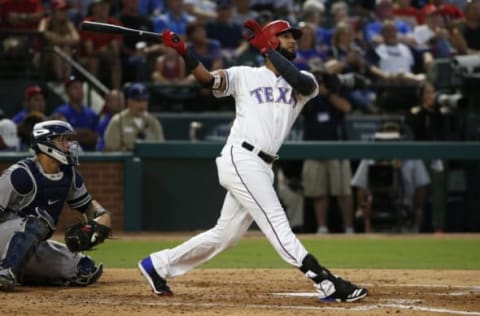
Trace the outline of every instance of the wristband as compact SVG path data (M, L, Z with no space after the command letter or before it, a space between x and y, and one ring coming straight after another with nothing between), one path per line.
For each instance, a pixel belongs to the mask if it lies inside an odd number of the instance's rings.
M218 73L215 73L213 77L213 81L212 88L213 90L217 90L220 89L221 85L223 81L223 80L222 76Z

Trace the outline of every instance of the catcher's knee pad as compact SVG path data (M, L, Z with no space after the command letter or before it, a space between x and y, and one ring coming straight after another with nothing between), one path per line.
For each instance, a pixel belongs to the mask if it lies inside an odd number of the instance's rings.
M32 215L28 216L24 219L23 231L17 231L12 237L9 242L5 257L2 263L2 266L11 268L16 274L20 269L27 260L28 260L35 250L40 242L49 238L53 231L52 227L53 221L50 216L46 211L36 208L37 216Z
M94 261L88 256L83 256L80 260L77 265L77 275L70 280L70 285L77 286L86 286L95 283L99 278L103 272L103 266L104 265L100 264L96 266Z

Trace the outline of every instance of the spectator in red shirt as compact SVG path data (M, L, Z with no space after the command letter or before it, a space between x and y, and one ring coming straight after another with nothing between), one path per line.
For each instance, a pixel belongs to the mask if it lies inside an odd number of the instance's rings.
M36 31L39 21L43 17L44 9L40 0L4 0L0 2L0 25L3 30L27 31ZM18 72L18 62L23 66L32 61L33 57L30 53L37 38L31 34L22 35L16 34L3 39L2 45L5 53L4 58L9 61L4 62L8 65L7 70L13 73Z
M36 30L39 22L43 16L44 12L44 9L42 5L41 0L5 0L2 6L2 14L4 21L4 28L10 29L21 30Z
M122 75L120 53L120 49L122 40L121 36L115 34L80 31L80 35L83 52L87 58L86 62L88 70L95 76L100 78L100 80L108 82L111 89L121 89ZM110 8L110 2L107 0L93 0L91 8L92 15L85 18L84 21L92 21L120 25L122 24L116 19L109 16ZM102 78L101 73L109 74L109 78ZM106 68L106 72L99 70Z
M464 15L460 9L453 4L447 3L443 0L430 0L430 3L426 4L421 10L427 10L428 7L433 6L437 8L444 19L445 25L447 28L451 25L457 25L462 24L465 20Z

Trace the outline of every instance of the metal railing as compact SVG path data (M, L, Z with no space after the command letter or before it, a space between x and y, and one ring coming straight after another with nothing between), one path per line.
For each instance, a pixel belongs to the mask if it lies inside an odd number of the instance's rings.
M108 93L109 89L101 82L96 78L86 69L83 66L68 55L63 52L58 46L54 46L53 51L59 56L81 75L83 79L85 79L89 84L94 86L98 91L104 95Z

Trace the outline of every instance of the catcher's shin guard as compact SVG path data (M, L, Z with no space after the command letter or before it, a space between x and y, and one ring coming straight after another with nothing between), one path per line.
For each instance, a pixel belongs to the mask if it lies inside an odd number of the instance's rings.
M367 289L359 287L341 278L334 275L327 269L321 266L311 254L307 254L302 263L300 269L305 275L308 278L313 282L318 294L318 298L323 301L352 302L362 299L368 295Z
M155 270L150 257L147 257L139 261L138 265L139 269L142 274L146 279L151 287L153 292L158 295L168 296L172 296L173 294L167 283L165 279L160 276Z

